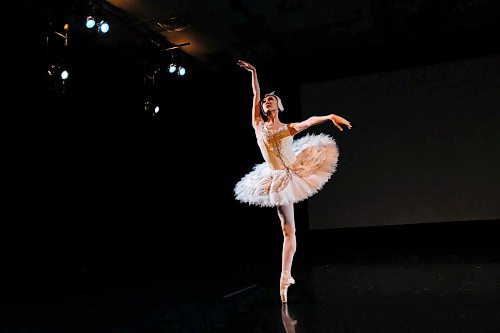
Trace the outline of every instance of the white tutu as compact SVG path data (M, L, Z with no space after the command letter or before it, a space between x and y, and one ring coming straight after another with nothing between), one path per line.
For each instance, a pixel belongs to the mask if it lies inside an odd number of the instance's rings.
M339 155L339 151L335 141L330 136L323 134L309 134L297 140L276 140L280 147L267 149L277 156L281 156L280 161L286 160L291 162L281 169L272 169L267 162L255 165L252 171L243 177L236 185L234 190L236 199L242 202L260 206L271 207L299 202L317 193L329 179L336 170ZM287 148L286 145L291 145L288 149L293 156L282 156Z

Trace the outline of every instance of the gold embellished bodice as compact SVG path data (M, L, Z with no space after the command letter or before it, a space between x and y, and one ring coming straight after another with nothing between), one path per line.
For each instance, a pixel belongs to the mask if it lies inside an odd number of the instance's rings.
M282 124L277 130L271 130L262 124L257 131L257 141L264 159L271 169L277 170L286 169L295 161L296 157L292 150L293 136L291 135L287 124Z

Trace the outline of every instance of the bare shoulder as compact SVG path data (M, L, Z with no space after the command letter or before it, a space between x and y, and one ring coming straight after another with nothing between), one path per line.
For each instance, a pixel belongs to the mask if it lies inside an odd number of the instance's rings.
M296 134L302 130L300 124L301 123L293 122L295 123L291 123L287 124L288 129L291 135L295 135Z

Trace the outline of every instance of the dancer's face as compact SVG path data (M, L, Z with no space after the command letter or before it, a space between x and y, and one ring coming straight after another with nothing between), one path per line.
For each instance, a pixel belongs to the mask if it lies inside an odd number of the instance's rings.
M276 111L278 108L278 102L275 96L265 96L262 102L262 107L264 112L267 113L270 111Z

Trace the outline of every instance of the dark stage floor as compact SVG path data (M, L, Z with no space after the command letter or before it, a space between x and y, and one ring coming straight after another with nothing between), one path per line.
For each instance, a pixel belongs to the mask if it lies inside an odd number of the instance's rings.
M338 248L331 252L313 245L317 239L310 239L307 254L297 255L294 276L297 282L289 291L289 304L283 307L280 302L278 288L279 270L268 262L249 261L228 266L225 270L207 268L208 264L200 265L200 270L184 266L152 276L149 272L143 276L137 274L129 279L122 275L114 285L112 274L96 274L90 278L65 276L40 282L40 275L34 274L16 285L19 296L6 284L3 289L8 297L1 303L2 322L0 332L65 332L127 332L379 332L500 332L500 261L493 247L422 249L406 248L355 250Z

